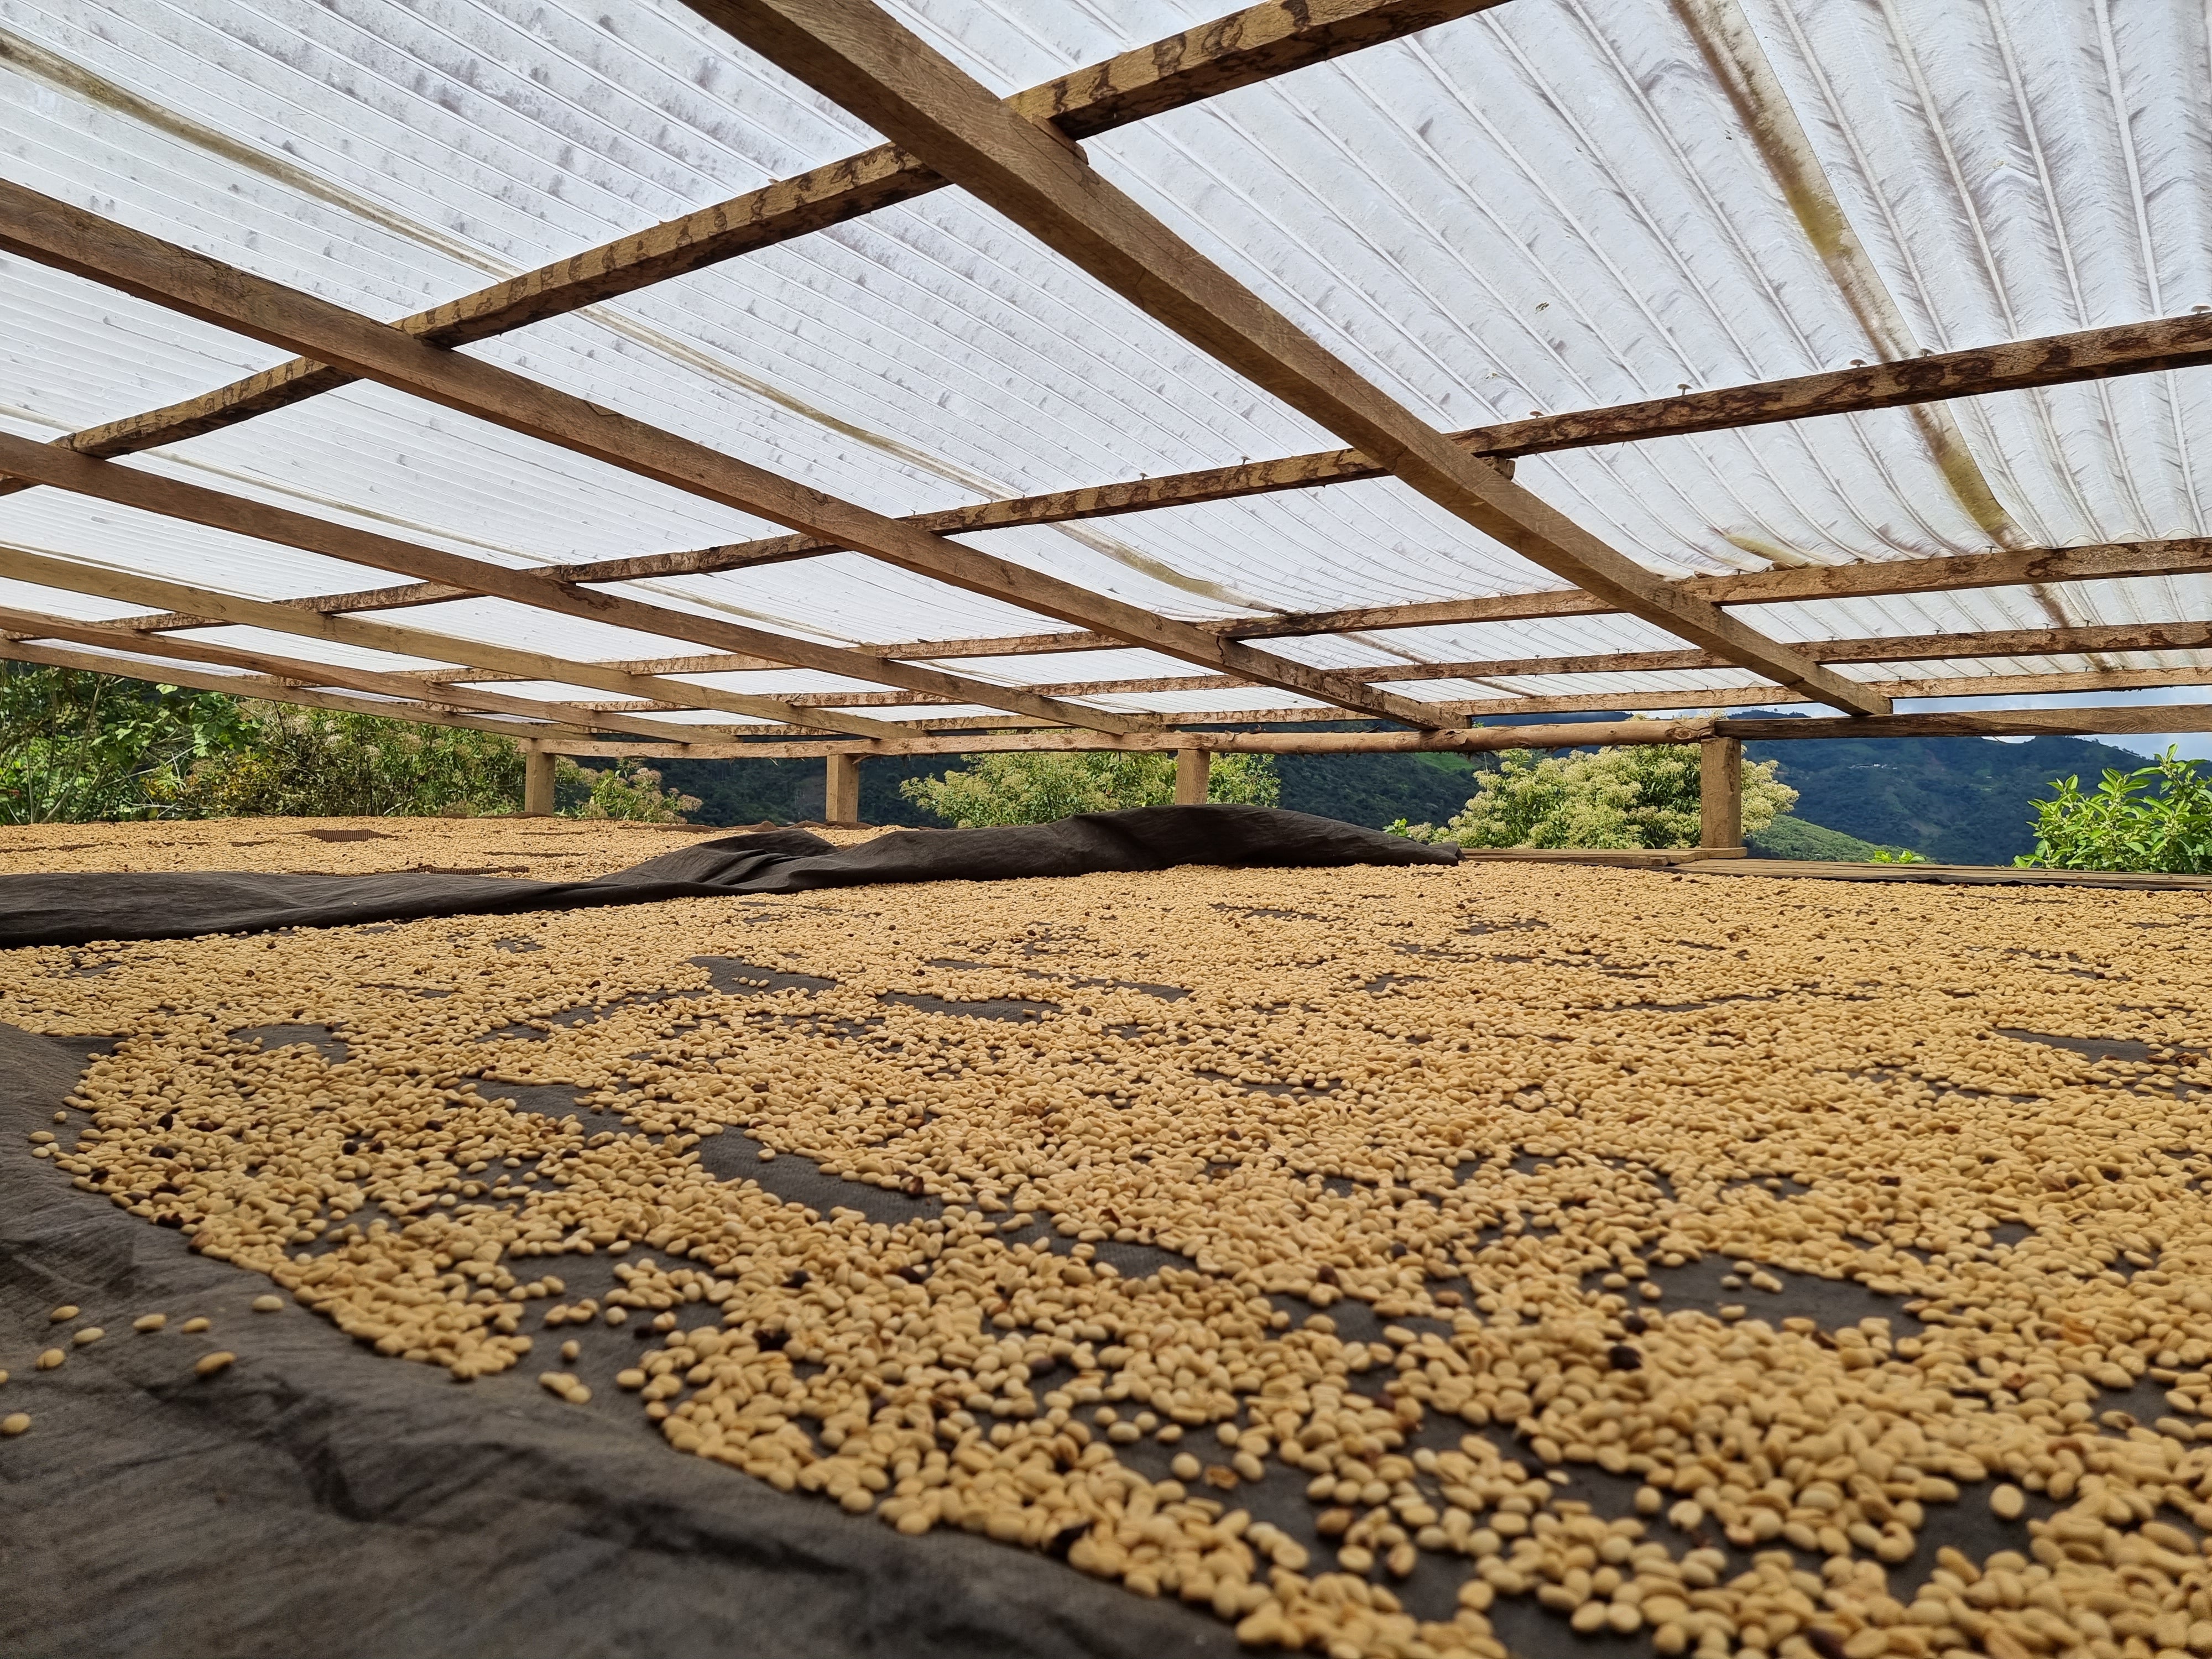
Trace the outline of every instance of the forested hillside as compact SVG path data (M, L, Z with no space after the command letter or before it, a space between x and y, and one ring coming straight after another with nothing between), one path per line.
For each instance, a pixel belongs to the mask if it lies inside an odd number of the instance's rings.
M1380 828L1397 819L1440 822L1460 810L1473 790L1470 776L1478 766L1495 764L1486 757L1404 755L1285 756L1279 758L1282 807ZM817 819L823 806L823 766L820 761L659 762L666 787L701 799L703 805L689 814L694 822L728 824ZM957 757L876 758L862 765L860 808L863 819L872 823L940 827L939 821L900 795L898 786L904 778L933 775L958 765Z
M2088 786L2107 768L2130 769L2142 763L2134 752L2086 738L2041 738L2021 744L1977 738L1832 740L1748 744L1750 758L1780 760L1781 778L1801 793L1791 817L1875 845L1910 848L1940 863L2004 864L2033 847L2028 804L2053 778L2078 774ZM1396 819L1440 823L1459 811L1474 789L1472 773L1496 764L1488 756L1401 755L1282 756L1279 762L1284 807L1380 828ZM811 761L663 762L665 787L702 799L694 821L726 824L819 818L823 800L823 763ZM956 757L872 759L862 767L861 811L874 823L928 825L935 822L898 793L900 781L958 765Z
M2071 738L2038 738L2024 743L1956 738L1747 744L1747 753L1753 759L1779 758L1782 780L1801 793L1793 816L1875 844L1911 848L1939 863L2007 864L2034 846L2027 805L2052 779L2078 774L2088 787L2108 769L2131 769L2144 763L2142 756L2102 742Z

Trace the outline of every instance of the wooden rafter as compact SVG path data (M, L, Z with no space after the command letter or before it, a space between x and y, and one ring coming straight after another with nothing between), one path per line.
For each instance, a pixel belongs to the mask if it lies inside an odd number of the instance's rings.
M1047 720L1105 719L1108 729L1125 729L1118 718L1093 716L1070 705L909 665L884 665L879 659L637 601L625 596L577 590L546 579L156 474L0 433L0 471L60 489L348 562L467 584L476 592L549 611L777 659L977 702ZM717 692L705 706L759 718L807 721L779 700ZM816 724L852 732L851 724L841 717Z
M1791 568L1747 574L1680 579L1677 585L1718 605L1816 601L2212 572L2212 538L2176 539ZM1244 619L1204 624L1236 638L1276 638L1609 614L1617 609L1577 589L1559 589L1395 605ZM901 642L863 647L908 659L945 660L1120 648L1121 641L1093 633L1073 632Z
M1455 433L1453 441L1492 459L1747 427L2212 363L2212 313L2205 313L1594 410L1537 417ZM1073 522L1378 477L1382 471L1353 450L1338 450L975 504L911 515L903 522L939 535ZM842 550L817 537L788 535L697 549L538 567L532 574L570 583L623 581L735 570ZM321 596L301 601L331 611L397 609L465 597L465 591L432 582ZM1288 623L1200 624L1226 637L1252 639L1313 631L1292 617ZM1571 590L1561 596L1601 610L1603 603ZM2049 557L2048 550L1992 556L2014 559ZM1873 569L1869 564L1828 567L1844 571ZM2032 574L2023 583L2070 579ZM886 655L931 654L890 649ZM946 656L987 653L952 649Z
M1419 725L1430 718L1423 704L1350 683L928 533L465 354L440 349L402 331L11 184L0 183L0 247L237 332L331 362L361 376L685 492L818 536L905 569L1183 659L1379 718ZM1143 723L1063 703L1044 717L1097 730L1127 731ZM726 647L759 651L768 643L789 661L801 642L733 629ZM980 686L962 692L977 702L1039 713L1019 692ZM714 644L702 630L729 625L691 618L679 636ZM49 456L87 461L63 447L33 445Z
M2121 652L2155 652L2212 649L2212 623L2184 623L2102 625L1800 641L1800 648L1821 663L1885 663ZM1336 671L1366 683L1412 684L1424 681L1711 670L1734 666L1713 653L1689 649L1474 660L1402 663ZM1056 683L1029 688L1045 696L1091 697L1170 692L1249 689L1249 683L1222 676L1189 675ZM800 708L875 708L923 706L935 700L899 692L819 692L788 695L785 700ZM677 660L639 666L656 674L702 671ZM477 677L465 672L440 677L443 683L466 683Z
M1470 453L1503 463L1531 455L1857 413L2212 363L2212 313L2204 313L1612 406L1498 423L1449 434ZM1060 524L1317 488L1382 477L1386 471L1353 449L1339 449L974 504L913 515L906 521L939 535ZM744 568L841 550L833 544L802 536L785 536L687 550L595 561L557 568L567 580L615 581ZM443 594L400 601L425 604Z
M1802 693L1753 685L1603 693L1577 693L1442 701L1431 705L1455 724L1518 716L1678 709L1756 708L1809 702ZM2015 697L2212 686L2212 669L2118 670L2106 668L2035 674L2004 674L1880 680L1879 686L1891 698ZM1163 730L1182 731L1209 727L1342 723L1346 717L1340 710L1308 705L1270 709L1227 709L1181 713L1163 716ZM916 729L940 733L1003 732L1033 729L1028 722L1004 716L953 716L916 722ZM746 737L804 738L809 735L802 727L749 727Z
M2003 737L2212 731L2212 705L2157 705L1897 714L1845 720L1803 717L1650 720L1396 732L1151 732L1118 736L1068 732L919 737L891 743L757 742L677 747L554 738L539 745L566 754L679 758L807 758L837 754L861 757L981 753L1042 750L1158 752L1198 747L1217 752L1307 753L1480 752L1515 749L1684 744L1717 735L1765 741L1950 736Z
M740 730L732 726L692 727L562 701L539 701L428 681L419 677L304 660L162 635L150 635L113 623L93 623L0 606L0 631L23 641L57 640L130 652L172 662L197 663L243 671L240 695L262 696L261 685L282 685L294 688L339 687L447 708L566 723L573 726L674 742L690 742L710 731L720 738L735 738Z
M1094 170L1077 149L1004 106L979 83L867 0L688 0L695 10L867 122L1199 349L1331 431L1431 501L1541 568L1688 641L1851 714L1885 713L1886 700L1767 638L1708 603L1678 591L1449 440L1349 368Z
M0 638L0 657L30 663L247 696L254 699L484 732L522 740L551 737L590 741L590 733L553 722L501 721L403 702L383 702L268 682L242 684L240 676L210 674L164 663L158 665Z
M945 187L945 180L891 145L880 145L501 282L402 319L395 325L439 346L455 347L511 331L705 267L806 235ZM1026 119L1048 121L1072 140L1088 137L1491 8L1503 0L1270 0L1029 88L1008 100ZM78 432L60 441L87 454L112 457L172 444L301 402L356 380L347 369L303 356L191 399Z
M396 654L495 670L522 678L591 686L648 702L681 697L686 706L720 708L738 703L731 712L751 714L763 705L784 708L770 700L744 698L682 683L592 666L518 648L356 618L323 616L271 601L247 599L134 573L66 561L0 544L0 577L134 605L150 605L195 612L205 626L225 624L252 627ZM866 720L860 735L903 735L902 728ZM831 723L823 716L808 711L798 723L820 729ZM855 720L839 719L836 727L850 730Z

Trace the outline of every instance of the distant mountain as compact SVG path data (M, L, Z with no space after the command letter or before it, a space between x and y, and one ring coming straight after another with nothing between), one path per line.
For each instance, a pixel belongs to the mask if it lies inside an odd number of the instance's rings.
M2090 739L2045 737L2021 743L1970 738L1810 740L1747 744L1748 758L1779 760L1781 779L1801 793L1792 816L1875 845L1909 848L1939 863L2002 865L2033 848L2029 802L2047 796L2051 780L2074 775L2092 786L2106 769L2133 769L2145 763L2142 755Z
M2108 768L2130 769L2144 763L2141 755L2092 739L2040 737L2023 743L1952 738L1808 740L1747 744L1749 758L1779 760L1782 779L1801 793L1791 817L1807 829L1838 832L1824 854L1802 836L1789 857L1852 856L1848 842L1911 849L1943 863L2004 864L2033 848L2029 805L2053 779L2075 774L2090 785ZM1281 805L1291 809L1380 828L1396 819L1440 823L1460 811L1474 789L1474 774L1496 766L1492 757L1437 754L1280 756ZM665 784L702 799L695 821L720 824L819 818L823 809L823 766L818 759L661 763ZM930 826L937 823L897 793L902 778L935 774L960 764L957 757L914 757L872 760L861 769L861 813L867 823Z

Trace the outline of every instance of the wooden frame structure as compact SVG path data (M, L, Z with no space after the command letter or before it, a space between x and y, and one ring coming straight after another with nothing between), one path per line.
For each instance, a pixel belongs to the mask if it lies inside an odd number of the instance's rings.
M0 655L514 734L530 749L534 799L546 754L826 758L829 817L854 816L861 757L1017 749L1152 749L1177 753L1177 799L1203 799L1211 753L1493 748L1604 741L1702 743L1709 775L1744 737L2203 729L2205 710L2173 707L1895 715L1895 697L2033 696L2204 684L2212 667L2111 667L2110 654L2212 652L2212 624L2196 618L2100 624L2063 620L2069 585L2212 572L2212 539L2040 547L1668 579L1608 545L1512 477L1516 458L1894 409L1910 410L1941 451L1954 400L2212 365L2212 313L2192 313L1946 353L1887 351L1886 362L1443 433L1316 341L1091 166L1083 139L1492 9L1506 0L1273 0L1001 99L866 0L688 0L700 16L857 116L890 142L386 324L19 185L0 183L0 249L296 355L290 361L183 401L40 443L0 433L0 495L42 488L395 574L402 585L270 600L0 544L0 578L144 611L92 619L20 606L0 609ZM1341 448L890 517L459 349L951 186L969 193L1144 314L1341 441ZM236 426L359 381L370 381L704 501L785 525L785 535L682 550L520 568L191 483L125 459ZM1395 480L1559 580L1559 587L1345 611L1197 623L1169 617L954 539L963 534L1111 518L1380 479ZM817 558L844 550L1011 605L1062 627L993 637L840 644L641 598L638 584ZM1401 659L1379 667L1317 668L1263 641L1619 614L1638 618L1682 643L1638 651ZM2044 628L1790 639L1752 622L1765 606L1999 588L2027 590L2056 620ZM370 618L477 598L702 647L700 655L593 659ZM1717 75L1768 148L1796 129L1769 70L1743 57L1723 0L1689 9ZM1137 647L1195 672L1011 684L940 665ZM1822 704L1844 719L1476 728L1481 718L1638 708L1751 707ZM392 668L349 666L198 635L247 628L400 659ZM2084 657L2094 667L1869 679L1839 667ZM1295 707L1139 711L1101 701L1267 689L1307 700ZM797 667L869 687L750 696L700 678ZM1720 672L1738 679L1616 690L1571 689L1577 677ZM1404 687L1536 678L1569 684L1479 698L1413 696ZM1401 728L1341 733L1191 729L1350 720ZM1856 266L1836 274L1869 316L1885 313ZM1725 781L1711 793L1707 842L1729 832Z

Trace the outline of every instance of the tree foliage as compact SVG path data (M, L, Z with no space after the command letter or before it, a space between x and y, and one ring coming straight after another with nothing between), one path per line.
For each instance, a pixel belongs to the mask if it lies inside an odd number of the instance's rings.
M2148 766L2129 771L2106 769L2098 789L2085 795L2075 775L2052 781L2053 799L2030 803L2037 840L2034 852L2015 858L2015 865L2063 869L2199 874L2212 873L2212 779L2171 747Z
M27 823L178 816L172 793L191 769L238 750L252 740L252 727L234 698L108 676L10 661L0 664L0 822Z
M904 780L900 793L940 819L963 828L1048 822L1076 814L1169 804L1174 798L1175 762L1167 753L1099 752L1011 752L962 757L964 765L938 776ZM1279 796L1279 785L1272 756L1218 753L1212 759L1207 797L1211 802L1274 805Z
M1504 750L1498 771L1476 776L1477 793L1444 826L1395 824L1392 830L1419 840L1469 847L1623 849L1695 847L1701 833L1699 754L1689 746L1632 745L1562 756L1540 756L1535 750ZM1743 765L1743 826L1747 835L1762 830L1797 800L1796 792L1776 780L1776 763L1770 761Z
M495 733L250 701L214 692L189 692L117 677L9 663L0 685L0 821L21 823L155 817L466 816L520 811L526 757L516 741ZM564 757L556 763L556 809L565 817L672 822L698 802L659 787L659 774L635 763L587 769Z

